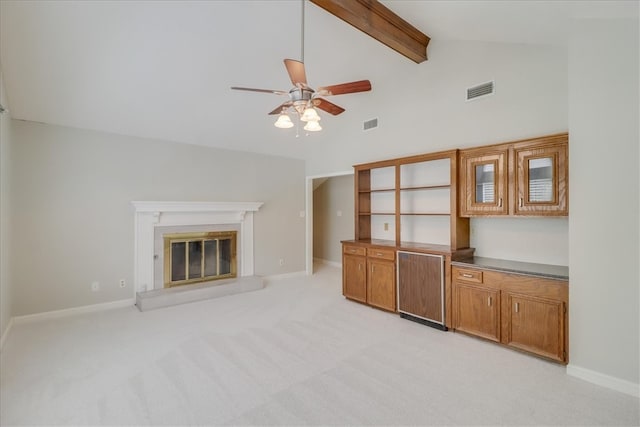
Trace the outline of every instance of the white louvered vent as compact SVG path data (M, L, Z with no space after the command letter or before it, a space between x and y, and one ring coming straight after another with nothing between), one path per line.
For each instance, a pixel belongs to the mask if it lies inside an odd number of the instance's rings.
M468 101L495 94L494 93L494 81L483 83L466 89L466 100Z
M378 119L376 118L368 120L367 120L363 122L363 131L365 131L373 129L377 127L378 125Z

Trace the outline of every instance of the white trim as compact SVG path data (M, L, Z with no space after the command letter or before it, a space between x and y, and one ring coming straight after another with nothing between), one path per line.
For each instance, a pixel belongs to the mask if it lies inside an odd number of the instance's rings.
M0 339L0 352L1 352L8 337L14 322L14 317L11 317L7 326L7 327L2 335Z
M306 176L305 207L306 211L305 238L306 242L305 255L305 265L306 275L313 275L313 179L328 178L342 176L354 175L354 171L352 169L351 171L347 171Z
M300 271L294 272L272 275L267 276L263 276L264 283L266 284L270 282L278 280L291 278L296 277L305 276L306 272L304 270Z
M313 257L314 262L338 268L342 269L342 264L339 262L331 261L319 258Z
M13 318L16 324L27 323L49 319L53 319L70 316L81 314L97 312L127 307L134 307L135 303L135 299L126 299L90 305L76 307L33 314L29 315L17 316Z
M628 381L588 369L569 364L566 368L566 373L571 376L611 389L636 397L640 397L640 384Z
M226 212L249 211L257 211L263 204L263 202L194 202L172 201L131 201L137 212Z

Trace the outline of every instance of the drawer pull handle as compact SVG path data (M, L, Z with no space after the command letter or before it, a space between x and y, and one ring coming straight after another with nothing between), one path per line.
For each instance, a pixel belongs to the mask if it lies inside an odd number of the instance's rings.
M519 311L519 303L516 302L515 305L515 313L518 313Z
M383 256L383 253L378 252L377 255L378 256Z
M466 278L473 278L473 275L472 274L464 273L461 275Z

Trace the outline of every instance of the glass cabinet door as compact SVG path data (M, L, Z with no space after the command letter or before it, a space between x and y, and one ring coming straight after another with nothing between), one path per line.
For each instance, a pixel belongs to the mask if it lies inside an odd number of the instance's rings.
M495 201L495 175L496 167L495 163L487 163L483 164L475 164L475 203L488 203L493 204Z
M461 215L508 215L508 209L506 197L507 180L507 150L495 150L490 152L486 151L464 155L461 162L464 187L461 199Z
M516 149L515 154L517 171L516 186L515 214L526 215L555 215L567 213L567 170L566 166L567 160L567 154L566 145L553 145L544 147Z

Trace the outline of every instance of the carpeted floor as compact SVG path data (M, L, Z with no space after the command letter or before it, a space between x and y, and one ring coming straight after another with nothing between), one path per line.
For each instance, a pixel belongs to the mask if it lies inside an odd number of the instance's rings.
M0 400L0 421L3 426L32 424L115 425L450 425L640 425L639 400L565 375L564 367L459 334L442 332L342 298L340 269L320 265L315 276L275 280L259 291L141 313L134 307L31 323L14 324L1 355Z

